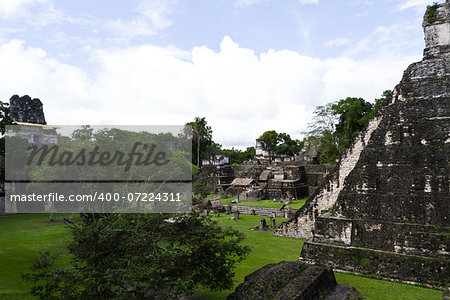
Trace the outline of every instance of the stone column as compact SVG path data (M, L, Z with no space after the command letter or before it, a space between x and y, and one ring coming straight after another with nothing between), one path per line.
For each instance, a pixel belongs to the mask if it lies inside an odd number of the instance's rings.
M267 226L266 221L265 217L264 219L263 217L260 221L260 229L261 231L265 231Z
M276 219L272 217L271 219L270 217L270 227L271 229L275 229L276 227Z

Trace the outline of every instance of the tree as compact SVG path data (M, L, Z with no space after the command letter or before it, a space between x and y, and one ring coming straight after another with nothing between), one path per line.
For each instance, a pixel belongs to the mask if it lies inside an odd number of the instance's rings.
M74 132L72 134L72 140L77 141L82 141L89 140L93 139L94 135L93 132L93 128L90 127L90 125L82 125L82 128L80 129L74 130Z
M264 140L274 151L276 148L276 147L278 144L280 142L278 133L274 130L269 130L271 131L266 131L257 139L260 140Z
M289 134L283 133L278 133L274 130L270 130L263 133L257 140L264 140L273 150L279 154L293 155L297 153L301 150L302 143L298 140L292 140Z
M213 143L212 138L212 130L210 126L207 126L207 122L205 118L195 117L195 121L191 122L185 124L192 127L193 157L196 157L197 162L197 166L200 166L202 159L209 155L208 150L209 146Z
M305 140L310 146L319 148L318 158L320 163L332 163L339 156L338 143L335 133L335 125L338 121L338 117L334 112L332 106L334 102L321 106L317 106L313 113L313 123L308 124L309 130L306 134Z
M339 141L339 152L342 154L347 147L352 143L357 134L367 126L370 117L371 117L373 109L373 105L361 98L348 97L345 99L341 99L339 102L332 104L332 108L333 114L339 116L339 121L336 125L335 133Z
M278 138L280 142L275 148L277 153L282 154L291 155L298 154L302 147L303 143L298 140L292 140L289 134L283 133L278 134Z
M176 215L164 214L110 214L97 217L84 218L81 224L71 224L70 228L73 238L68 247L73 260L70 268L62 269L55 267L56 257L47 252L34 262L30 273L23 276L25 279L33 282L31 293L43 299L175 299L184 294L191 294L196 286L201 285L212 290L228 289L233 286L233 266L249 253L249 247L240 245L244 235L230 228L222 228L209 217L202 217L197 214Z
M245 151L241 153L240 157L240 161L242 162L252 158L256 155L256 151L255 147L247 147Z
M0 140L0 155L4 155L5 151L5 142L3 136L5 132L6 128L7 125L11 125L13 124L12 120L9 115L10 110L9 105L10 104L0 101L0 132L2 136Z
M375 99L375 101L372 115L378 110L385 101L392 99L392 90L385 90L382 94L380 98Z
M238 164L242 162L240 158L241 158L242 151L233 147L230 149L224 149L220 152L227 155L229 160L229 163L232 164Z
M375 99L375 104L368 102L361 98L348 97L344 99L321 106L316 107L314 113L313 122L309 124L309 130L306 134L306 139L311 144L318 144L319 150L319 162L324 163L332 163L349 147L356 137L367 125L370 119L383 102L392 97L392 91L386 90L379 99Z

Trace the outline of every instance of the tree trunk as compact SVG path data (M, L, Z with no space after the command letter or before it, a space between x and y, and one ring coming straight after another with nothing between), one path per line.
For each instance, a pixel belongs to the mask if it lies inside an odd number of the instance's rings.
M198 136L197 139L197 166L200 167L200 140Z

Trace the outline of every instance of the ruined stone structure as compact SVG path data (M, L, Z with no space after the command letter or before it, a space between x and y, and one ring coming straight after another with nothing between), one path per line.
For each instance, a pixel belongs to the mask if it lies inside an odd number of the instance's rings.
M255 151L255 157L251 161L255 162L259 164L279 164L283 162L295 161L296 156L292 156L284 154L280 154L275 151L266 141L262 140L256 140Z
M204 185L206 193L210 194L215 193L223 194L226 189L230 186L235 177L233 168L228 164L221 165L207 164L202 167L194 176L194 182L200 182Z
M10 99L10 116L13 121L20 122L46 125L42 102L37 98L32 98L27 95L20 97L17 95L13 95Z
M299 154L295 159L306 164L318 164L319 162L319 157L318 157L320 145L319 142L315 142L306 141L304 147L300 150Z
M327 176L321 187L309 199L303 209L298 211L296 217L278 229L277 234L285 236L311 238L303 247L300 259L309 263L326 263L334 268L375 275L403 281L424 283L436 286L446 286L450 277L450 250L449 246L450 220L450 73L450 1L428 7L423 23L426 45L423 61L412 64L407 68L399 85L395 86L392 99L388 100L372 119L366 129L346 152L339 162L337 168Z
M34 145L53 144L57 143L58 139L57 132L58 126L53 126L37 124L28 123L20 122L15 122L16 125L20 125L20 132L11 131L7 131L6 134L11 137L16 136L27 140L29 144Z
M294 216L295 214L295 210L293 209L287 208L287 207L282 209L278 208L266 207L256 206L230 205L231 207L231 211L238 211L242 214L247 215L254 215L271 217L284 218L290 218Z
M33 125L36 124L46 125L43 109L43 104L39 99L35 98L33 99L27 95L20 97L17 95L13 95L10 99L10 116L12 121L23 126L27 126L28 131L26 136L30 143L53 143L56 139L56 133L53 128L45 128L39 125L35 126ZM4 157L1 155L0 160L1 171L0 169L0 178L1 182L0 187L0 213L4 213L5 207L4 198L5 194L4 185Z
M260 269L245 277L245 281L237 287L235 291L226 298L229 299L309 299L331 299L354 300L359 299L363 296L353 287L342 285L337 285L332 269L322 266L311 266L297 261L291 262L284 261L277 264L270 264Z
M269 199L301 199L308 195L307 177L304 166L289 164L290 165L278 166L269 170L272 174L267 181L266 196Z
M255 148L256 152L255 157L258 159L270 159L274 156L275 152L272 149L268 143L263 140L256 140L256 144Z
M215 166L224 166L229 164L229 159L228 155L224 154L217 154L215 155L213 154L209 156L209 157L202 160L202 166L210 165Z
M307 196L309 191L308 182L315 186L324 173L323 166L313 165L303 166L302 163L295 161L285 161L277 163L273 161L269 161L265 164L255 163L247 163L236 166L229 165L228 161L224 159L222 155L214 155L204 161L204 166L194 175L194 182L201 182L205 187L208 194L215 193L224 194L237 197L241 200L282 199L301 199ZM240 178L254 179L257 184L253 187L240 186L237 184L233 184L233 180ZM307 174L305 167L312 172Z

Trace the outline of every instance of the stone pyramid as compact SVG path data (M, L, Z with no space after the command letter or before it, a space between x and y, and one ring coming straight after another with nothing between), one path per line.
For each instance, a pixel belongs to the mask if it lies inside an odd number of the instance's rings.
M304 207L298 211L295 218L281 225L275 234L292 237L309 238L303 247L300 260L310 263L326 264L336 269L375 275L402 281L423 283L441 287L449 284L450 276L450 64L450 1L428 7L423 22L426 46L422 61L411 64L406 70L401 81L394 89L393 96L377 113L340 160L335 170L326 177L322 186L309 199Z

